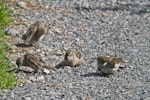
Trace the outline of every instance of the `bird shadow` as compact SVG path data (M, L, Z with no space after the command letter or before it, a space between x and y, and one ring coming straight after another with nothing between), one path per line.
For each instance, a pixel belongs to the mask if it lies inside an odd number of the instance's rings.
M18 47L31 47L33 45L31 44L19 43L18 44L14 44Z
M64 62L63 60L62 62L61 62L56 65L55 64L55 68L60 69L61 68L65 68L63 67L67 66Z
M129 11L131 15L135 14L139 15L143 14L150 13L149 9L150 5L149 4L145 5L135 4L128 4L130 3L126 4L123 4L119 3L118 5L114 6L111 5L103 7L100 6L96 7L80 7L78 6L74 8L77 10L84 10L88 11L93 10L91 11L99 9L100 10L104 12L107 11ZM137 10L138 7L139 10Z
M29 74L29 73L33 73L32 72L26 71L16 68L9 70L10 74L12 72L16 73L16 74L21 72Z
M146 5L132 4L121 4L117 6L113 6L98 8L102 11L108 11L106 10L117 11L121 10L124 11L130 11L131 16L132 15L135 14L139 15L147 13L150 13L150 11L148 9L150 5ZM139 10L136 10L136 8L140 8ZM142 7L143 8L141 8L141 7Z
M103 77L109 77L109 76L102 73L94 72L93 73L89 73L81 75L81 76L86 77L98 76Z

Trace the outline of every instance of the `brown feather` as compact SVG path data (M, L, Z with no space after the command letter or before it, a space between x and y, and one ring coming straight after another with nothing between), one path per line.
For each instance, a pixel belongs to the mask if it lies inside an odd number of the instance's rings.
M38 42L42 35L46 34L46 28L38 21L37 20L34 24L30 25L30 26L27 31L23 36L22 39L26 42L32 44Z

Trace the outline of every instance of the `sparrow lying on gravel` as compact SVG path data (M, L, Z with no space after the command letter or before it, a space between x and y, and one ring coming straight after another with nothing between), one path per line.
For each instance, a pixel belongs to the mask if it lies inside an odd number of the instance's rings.
M122 58L116 57L103 56L99 56L97 59L98 67L97 69L103 73L108 75L109 74L115 74L119 68L123 68L125 67L120 64L124 62Z
M46 34L46 28L40 23L42 22L36 21L35 23L30 25L27 31L23 36L22 38L26 44L27 43L28 43L32 45L33 44L37 43L41 38L43 36Z
M56 71L56 69L51 67L49 67L49 64L41 59L39 58L41 57L36 57L32 54L28 53L27 52L24 56L20 57L16 60L16 63L19 69L20 66L27 66L33 68L35 73L39 71L39 69L43 71L41 72L45 72L43 70L43 68L52 69L54 71Z
M80 65L83 64L83 58L81 57L81 53L80 52L76 52L72 50L68 50L65 55L64 59L65 60L58 65L62 66L66 66L75 67Z

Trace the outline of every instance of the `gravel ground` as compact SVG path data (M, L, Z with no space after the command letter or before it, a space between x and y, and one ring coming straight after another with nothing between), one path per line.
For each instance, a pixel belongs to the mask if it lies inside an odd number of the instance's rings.
M9 90L3 89L0 94L0 100L69 100L140 100L150 100L150 37L150 0L118 0L119 3L115 3L116 0L106 0L44 0L23 0L24 2L20 4L20 1L14 0L12 3L12 8L14 11L14 18L16 18L15 23L8 28L8 33L16 37L15 39L20 39L27 29L28 24L30 24L38 20L43 22L48 28L48 35L41 41L39 45L39 49L32 48L28 48L27 47L28 51L15 51L14 62L17 57L22 55L26 52L30 52L41 55L41 57L50 63L53 68L61 61L62 61L66 50L71 49L81 51L82 55L84 59L84 64L79 67L73 68L66 66L63 68L59 68L56 73L51 73L46 75L38 73L34 75L25 73L22 72L18 73L20 79L24 80L26 84ZM128 62L124 64L126 69L117 71L116 76L112 76L106 77L102 76L101 72L97 72L97 65L96 58L100 55L104 55L117 56L121 57Z

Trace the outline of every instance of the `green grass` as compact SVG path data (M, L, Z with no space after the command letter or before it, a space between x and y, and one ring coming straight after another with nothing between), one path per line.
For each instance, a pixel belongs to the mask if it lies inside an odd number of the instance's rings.
M6 36L4 34L4 29L5 29L7 25L9 25L12 20L11 13L11 11L4 3L0 2L0 89L5 88L13 88L17 83L16 76L14 72L8 72L9 69L11 65L10 66L10 61L6 60L6 55L8 51L7 49L8 47L6 44L7 40Z

